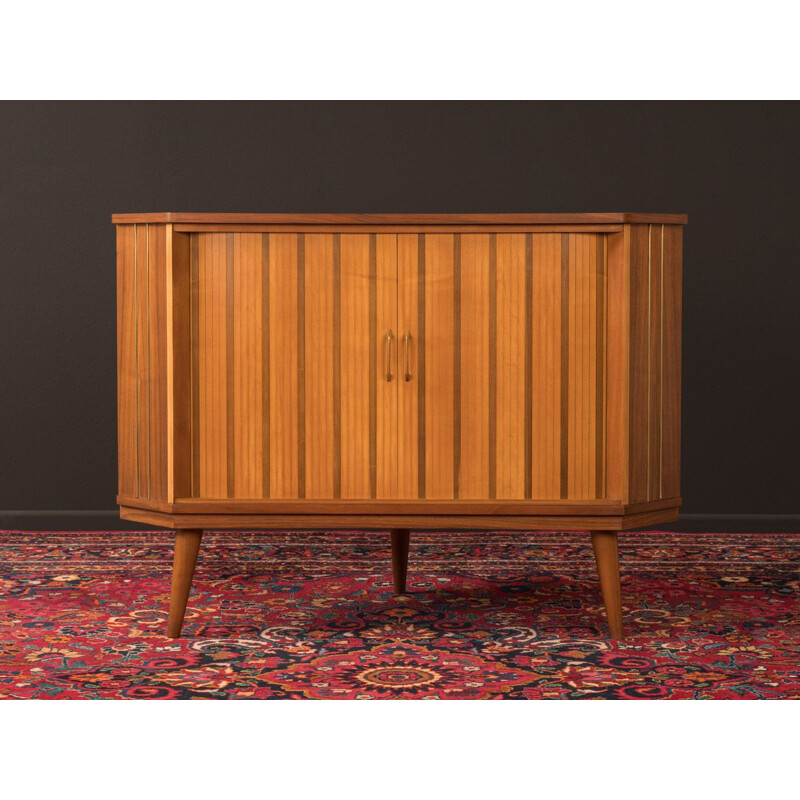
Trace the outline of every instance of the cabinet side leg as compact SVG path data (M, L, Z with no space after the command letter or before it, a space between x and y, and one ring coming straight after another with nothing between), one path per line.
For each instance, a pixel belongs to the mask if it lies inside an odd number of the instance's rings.
M181 631L191 586L202 535L202 530L176 530L175 541L171 595L167 635L171 638L180 638Z
M591 531L592 543L598 571L601 591L605 607L611 638L616 639L625 638L623 630L617 531Z
M400 594L405 593L406 589L406 582L410 535L410 531L406 529L395 529L390 532L392 557L392 565L394 588L395 593Z

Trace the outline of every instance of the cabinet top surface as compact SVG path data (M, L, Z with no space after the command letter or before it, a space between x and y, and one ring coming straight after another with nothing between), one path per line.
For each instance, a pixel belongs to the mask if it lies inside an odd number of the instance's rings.
M204 213L182 212L154 212L150 213L120 213L112 215L112 223L117 224L146 223L222 224L269 224L386 225L446 225L467 224L512 225L596 224L644 223L659 224L686 224L689 217L685 214L638 213L626 212L600 213L551 213L461 214L390 214L370 213L366 214L302 213L298 214L280 213Z

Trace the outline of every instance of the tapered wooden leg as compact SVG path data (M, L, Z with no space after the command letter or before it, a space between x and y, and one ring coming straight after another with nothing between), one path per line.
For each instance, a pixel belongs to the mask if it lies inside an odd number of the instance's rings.
M601 591L606 611L611 638L616 639L625 638L623 632L617 531L591 531L592 543L598 570Z
M202 535L202 530L176 530L170 606L167 635L171 638L176 638L180 637L184 617L191 586Z
M410 535L410 531L406 529L395 529L390 532L392 556L392 564L394 588L395 593L400 594L405 593Z

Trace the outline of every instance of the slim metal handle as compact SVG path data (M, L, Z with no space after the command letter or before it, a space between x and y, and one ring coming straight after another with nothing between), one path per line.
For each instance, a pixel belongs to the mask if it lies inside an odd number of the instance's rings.
M409 357L410 341L411 337L409 332L405 331L403 339L404 339L404 380L409 382L412 378L409 368Z
M387 383L392 380L391 365L391 352L392 338L393 338L391 329L386 331L387 353L386 378Z

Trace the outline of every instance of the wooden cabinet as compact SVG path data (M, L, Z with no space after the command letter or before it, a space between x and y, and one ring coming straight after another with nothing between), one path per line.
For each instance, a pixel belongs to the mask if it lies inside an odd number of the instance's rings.
M409 529L470 528L591 530L613 636L622 635L615 531L673 520L679 509L681 240L685 216L651 214L383 215L116 214L118 287L119 502L122 517L178 530L169 634L179 635L202 528L366 528L392 530L395 588L403 592Z

